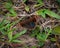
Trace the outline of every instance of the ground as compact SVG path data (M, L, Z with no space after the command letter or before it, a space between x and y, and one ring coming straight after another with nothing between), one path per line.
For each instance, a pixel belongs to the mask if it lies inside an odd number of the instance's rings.
M58 0L0 0L0 48L60 48L60 1Z

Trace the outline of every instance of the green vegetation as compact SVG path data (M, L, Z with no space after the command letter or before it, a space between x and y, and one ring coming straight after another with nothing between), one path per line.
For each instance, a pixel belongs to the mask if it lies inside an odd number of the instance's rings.
M40 9L42 10L38 10L37 13L36 11L37 15L40 15L44 18L46 18L46 14L50 16L51 17L58 19L60 19L60 16L55 13L54 12L47 9Z
M37 19L38 20L38 18L36 17L35 16L42 17L43 19L47 19L47 17L49 17L49 19L54 20L54 19L57 20L58 23L60 24L60 22L58 22L58 20L60 20L60 15L59 15L51 10L51 9L48 8L46 9L46 8L44 8L43 9L42 8L37 10L37 11L34 12L35 14L32 15L36 15L34 16L35 18L33 18L33 17L29 16L30 18L32 18L32 19L29 20L27 21L29 23L23 24L23 23L25 23L25 20L24 20L25 19L25 17L28 17L26 16L24 17L22 16L22 18L20 16L18 17L18 13L15 11L15 9L13 8L13 5L12 2L10 0L8 2L3 3L6 10L7 10L8 13L7 14L5 14L5 16L4 15L2 21L0 21L0 42L4 42L4 43L7 42L7 43L22 43L22 41L18 39L20 37L26 33L31 36L30 37L34 38L35 39L38 40L38 44L39 46L42 47L48 39L50 39L50 41L53 41L56 42L57 40L55 37L53 38L53 37L50 37L50 35L55 35L56 36L57 35L57 36L60 36L60 25L57 24L55 21L56 24L59 25L55 27L55 26L50 28L46 28L46 27L45 28L43 27L41 28L39 23L40 23L40 19L39 22L37 23L37 21L35 22L35 20L33 20L33 19ZM24 26L26 25L26 26L29 26L30 25L30 22L33 22L36 23L35 28L32 29L30 30L22 26L21 25L20 23L22 23ZM37 0L37 4L34 4L33 7L37 8L38 7L44 6L43 0ZM23 11L29 12L30 11L30 6L27 5L25 5L25 3L27 0L23 0L23 2L25 6ZM20 26L19 27L22 27L23 29L22 31L19 31L18 28L14 28L14 26L16 26L16 24L19 24ZM15 17L15 18L18 18L16 20L15 19L11 21L10 20L7 20L7 17ZM31 48L37 48L36 46L33 46ZM4 37L4 38L7 38L7 40L2 39ZM57 0L57 2L59 2L60 3L60 0ZM25 46L25 48L29 48L29 47ZM29 31L31 31L30 34L29 34ZM29 13L26 14L31 15ZM23 23L22 23L22 20L24 21ZM15 31L18 30L19 32ZM44 23L44 21L42 21ZM59 9L58 10L60 11ZM24 18L22 19L22 18ZM19 18L20 17L20 18ZM26 19L27 19L27 18ZM29 19L29 18L28 18ZM31 21L30 21L31 20ZM32 20L33 20L33 21ZM51 23L50 23L51 24ZM33 24L34 25L34 24ZM48 24L47 24L48 25ZM54 24L55 25L55 24ZM16 32L16 33L15 32ZM14 34L15 33L15 34ZM50 38L49 37L50 37ZM27 40L26 40L27 41Z
M36 37L40 42L39 41L40 45L41 47L47 39L50 34L52 31L52 29L45 29L45 31L43 32L38 31L41 29L38 27L35 28L37 29L32 30L32 32L31 36L33 37L37 36ZM46 33L47 33L47 34L46 35Z
M12 7L12 3L7 2L6 4L5 2L5 8L11 13L7 14L5 15L7 16L17 16L17 13L15 11Z
M2 36L1 39L3 36L7 36L8 37L8 41L6 42L20 42L22 41L15 39L17 38L24 34L24 32L25 34L27 30L24 30L18 33L16 33L13 37L13 33L16 29L17 28L12 28L17 22L18 21L11 23L9 21L5 20L5 17L0 23L0 32L2 33L1 36Z

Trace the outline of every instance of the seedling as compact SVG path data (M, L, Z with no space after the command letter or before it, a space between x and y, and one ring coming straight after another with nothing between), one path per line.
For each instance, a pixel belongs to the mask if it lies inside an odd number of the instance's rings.
M47 31L44 32L40 32L40 28L38 26L36 29L32 31L32 36L37 38L39 41L40 46L42 46L47 39L50 34L52 31L52 29L44 29Z
M6 14L6 16L17 16L17 14L13 8L12 9L12 4L8 2L6 2L5 4L5 8L11 13Z
M8 36L9 40L10 43L12 39L15 39L20 36L26 32L26 30L24 30L21 32L13 36L12 37L13 34L12 33L17 29L15 28L10 28L13 26L18 22L19 22L19 20L15 22L11 23L8 21L4 19L3 20L2 22L1 20L0 27L0 32L3 34L1 35ZM16 41L18 40L13 40Z

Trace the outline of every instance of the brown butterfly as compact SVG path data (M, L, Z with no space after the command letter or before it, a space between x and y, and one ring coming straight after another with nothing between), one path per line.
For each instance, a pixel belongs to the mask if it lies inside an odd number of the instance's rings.
M38 16L34 15L33 15L29 17L27 17L23 20L20 22L20 24L21 26L26 28L31 29L35 27L37 23Z

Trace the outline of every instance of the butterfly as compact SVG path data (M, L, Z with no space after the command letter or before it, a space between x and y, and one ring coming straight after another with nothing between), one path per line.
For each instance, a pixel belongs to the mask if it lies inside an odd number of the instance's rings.
M33 29L36 25L37 23L37 19L38 17L34 15L33 15L29 17L26 17L24 20L23 19L20 23L21 26L29 29Z

